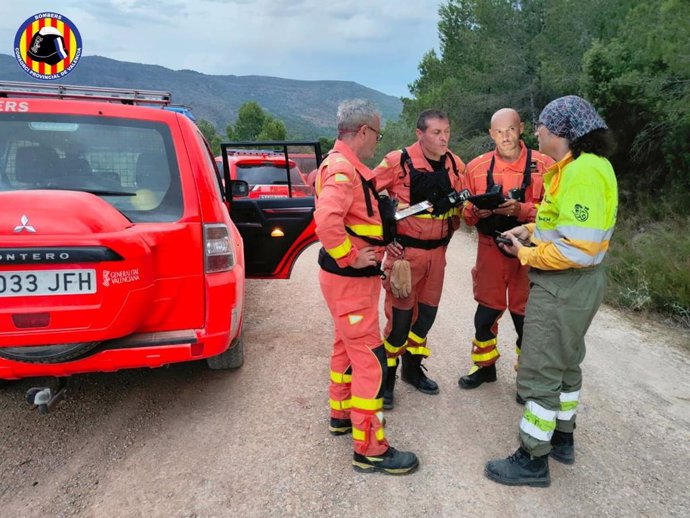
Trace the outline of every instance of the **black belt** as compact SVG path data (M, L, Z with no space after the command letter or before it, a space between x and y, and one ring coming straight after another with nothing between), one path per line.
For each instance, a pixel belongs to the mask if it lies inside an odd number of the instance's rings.
M397 235L395 239L401 246L429 250L448 245L451 238L450 232L447 236L441 239L433 240L423 240L404 235Z
M324 248L321 248L319 252L318 263L324 271L334 274L349 277L371 277L383 275L380 267L380 263L375 266L369 266L364 268L342 267L338 266L337 262L326 252Z

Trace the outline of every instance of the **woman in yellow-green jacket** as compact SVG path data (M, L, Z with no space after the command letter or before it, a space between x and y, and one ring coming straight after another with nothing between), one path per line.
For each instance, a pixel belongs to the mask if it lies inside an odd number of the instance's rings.
M606 282L606 274L602 265L615 225L618 201L616 176L608 159L612 151L608 128L591 104L577 96L565 96L549 103L540 115L536 130L540 150L557 161L544 176L545 194L534 223L514 228L504 234L506 241L501 248L518 257L522 264L530 266L530 290L525 318L522 351L517 379L518 398L526 403L520 425L520 448L508 458L489 461L484 472L490 479L503 484L547 487L550 483L548 457L567 464L575 463L573 434L582 381L580 365L585 355L584 336L602 301Z

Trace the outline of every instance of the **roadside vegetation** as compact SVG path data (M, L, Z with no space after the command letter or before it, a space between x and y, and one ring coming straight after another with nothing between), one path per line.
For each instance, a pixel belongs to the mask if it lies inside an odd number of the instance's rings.
M491 113L502 107L517 108L526 124L525 142L534 147L533 123L549 100L568 94L577 94L593 102L612 129L619 147L612 161L619 181L620 201L619 219L609 255L610 283L607 302L618 307L663 314L690 328L690 103L690 14L686 0L521 0L447 0L439 6L439 50L429 50L419 64L419 78L409 85L412 98L402 98L404 107L400 119L386 123L378 154L369 165L375 165L385 153L414 141L414 126L418 112L431 107L448 111L454 132L451 147L466 161L492 148L487 132ZM227 138L253 140L242 128L254 128L254 136L286 135L286 131L254 102L242 106L236 124L227 127ZM201 128L215 146L221 141L212 127ZM327 151L333 142L324 136L321 147Z

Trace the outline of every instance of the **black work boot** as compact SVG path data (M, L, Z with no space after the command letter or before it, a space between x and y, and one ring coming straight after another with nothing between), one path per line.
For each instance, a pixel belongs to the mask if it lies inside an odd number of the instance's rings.
M387 366L386 373L384 382L383 401L383 408L386 410L390 410L394 408L394 393L395 381L397 377L397 373L398 359L396 358L395 366Z
M550 453L550 457L559 462L570 465L575 463L574 444L574 438L573 433L568 433L555 430L552 436L551 441L552 448Z
M367 473L380 472L393 475L402 475L411 473L418 467L419 462L415 454L411 452L401 452L390 446L385 453L377 456L365 456L355 452L353 458L353 467L355 471Z
M538 487L548 487L550 484L550 479L548 463L548 455L537 457L532 456L520 447L515 453L505 459L495 459L488 462L485 467L485 475L493 481L506 485L524 485Z
M518 403L520 405L524 405L526 404L526 400L518 393L520 392L516 392L515 399L517 404Z
M413 355L406 351L402 357L402 372L401 376L402 380L412 385L418 390L426 394L434 395L439 393L439 388L436 382L428 378L423 371L427 369L421 364L423 357L420 355Z
M497 380L495 364L485 367L473 366L468 375L462 376L458 382L459 386L464 389L473 389L478 387L485 382L494 382Z
M329 431L332 435L337 436L344 435L352 432L352 423L350 419L340 419L331 417L329 425Z

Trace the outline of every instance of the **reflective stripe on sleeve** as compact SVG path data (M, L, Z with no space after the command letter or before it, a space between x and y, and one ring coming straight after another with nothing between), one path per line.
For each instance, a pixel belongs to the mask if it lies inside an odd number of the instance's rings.
M520 425L520 429L527 434L541 441L550 441L556 426L556 411L548 410L536 403L535 401L529 400L526 404Z
M352 243L347 235L345 240L342 244L330 249L326 249L326 251L331 257L335 259L339 259L348 255L352 247Z
M388 357L387 360L387 367L396 367L397 365L397 359L394 357Z
M347 373L339 373L331 370L330 375L330 379L335 383L342 384L347 383L351 383L352 375Z
M571 419L576 414L579 401L580 391L576 391L574 392L561 392L560 397L560 409L556 416L558 420L566 421Z

